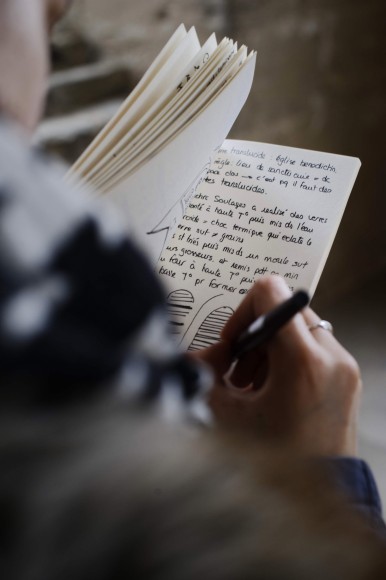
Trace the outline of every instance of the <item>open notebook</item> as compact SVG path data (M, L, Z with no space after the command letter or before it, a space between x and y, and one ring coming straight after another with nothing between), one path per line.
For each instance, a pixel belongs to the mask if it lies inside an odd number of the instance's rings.
M315 289L329 252L360 165L357 158L254 142L225 140L250 91L254 74L256 55L227 38L218 43L213 34L201 47L194 28L187 31L182 24L156 58L140 82L115 115L73 166L67 178L86 183L115 203L148 253L169 291L168 304L173 332L184 347L200 348L216 341L222 326L255 280L266 273L276 272L285 277L292 288L306 288L312 293Z

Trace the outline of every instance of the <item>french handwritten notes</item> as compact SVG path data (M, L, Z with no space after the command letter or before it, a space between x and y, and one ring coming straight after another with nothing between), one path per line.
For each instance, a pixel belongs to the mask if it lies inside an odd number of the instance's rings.
M161 256L157 269L170 291L170 312L176 327L176 333L186 346L197 341L199 311L212 301L207 314L226 308L234 309L258 277L268 273L281 274L292 288L305 288L313 292L326 260L360 165L359 159L268 144L227 140L224 143L206 174L202 178L174 235ZM184 295L189 296L189 308L179 308L174 298ZM185 310L184 323L178 322L180 310ZM197 348L211 342L205 340Z

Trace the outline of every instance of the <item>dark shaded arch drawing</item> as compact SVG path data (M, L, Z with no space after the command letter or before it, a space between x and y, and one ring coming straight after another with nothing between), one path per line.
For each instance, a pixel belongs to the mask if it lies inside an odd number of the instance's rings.
M186 324L189 320L189 314L191 314L194 302L194 297L190 291L184 289L180 289L171 292L168 296L166 301L169 318L169 322L172 334L178 336L182 336L186 329Z
M220 338L220 334L223 327L229 318L234 312L232 308L228 306L220 306L220 307L210 312L203 321L199 327L191 343L188 348L188 350L199 350L215 344Z
M177 342L187 350L197 350L211 345L217 342L220 337L221 330L224 325L233 312L233 309L229 306L224 305L224 294L220 294L213 296L205 301L199 308L193 316L193 313L196 309L195 304L197 300L189 290L183 289L179 289L171 292L167 298L167 307L171 331L178 340Z

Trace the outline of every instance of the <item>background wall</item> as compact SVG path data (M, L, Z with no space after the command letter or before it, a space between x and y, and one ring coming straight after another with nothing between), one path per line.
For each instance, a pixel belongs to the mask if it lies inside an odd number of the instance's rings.
M234 129L234 134L239 133L242 137L356 156L362 160L362 167L320 284L317 297L321 301L329 300L353 287L370 274L386 265L386 222L383 217L386 209L386 168L385 164L386 104L386 44L385 40L386 2L379 0L362 1L358 0L276 0L264 1L232 0L230 4L230 20L233 34L248 45L256 47L260 53L253 92Z

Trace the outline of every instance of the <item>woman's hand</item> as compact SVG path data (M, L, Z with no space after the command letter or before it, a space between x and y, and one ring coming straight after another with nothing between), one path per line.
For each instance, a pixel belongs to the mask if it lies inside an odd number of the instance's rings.
M235 343L240 335L256 318L272 309L291 295L290 291L284 281L277 276L270 276L257 281L240 306L224 327L220 343L195 355L209 364L216 374L217 380L210 397L210 404L219 424L228 430L236 429L250 432L269 441L288 444L298 451L313 455L354 455L356 451L356 431L358 406L361 387L360 373L356 362L328 331L320 328L310 331L308 326L319 321L319 317L309 308L296 315L263 349L248 354L238 362L228 380L222 378L231 365L231 345Z

